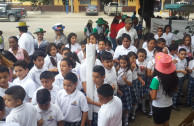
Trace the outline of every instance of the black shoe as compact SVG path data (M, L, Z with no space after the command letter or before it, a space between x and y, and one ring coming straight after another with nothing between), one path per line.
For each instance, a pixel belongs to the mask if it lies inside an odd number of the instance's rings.
M131 114L129 118L130 123L131 122L134 122L135 120L135 116Z
M152 118L153 114L153 113L150 112L148 115L148 118Z
M176 111L180 111L179 107L178 107L174 105L171 107Z

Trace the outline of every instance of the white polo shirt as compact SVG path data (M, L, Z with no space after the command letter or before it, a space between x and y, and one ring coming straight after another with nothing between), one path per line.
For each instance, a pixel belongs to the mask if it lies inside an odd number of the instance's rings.
M81 121L82 117L82 112L87 112L89 110L88 105L86 98L83 93L76 89L72 94L68 95L66 91L63 89L59 91L56 98L55 104L58 105L58 106L62 111L64 117L64 121L69 122L77 122Z
M160 38L164 38L164 34L160 37L159 38L158 34L157 34L153 37L157 40Z
M109 70L104 67L105 69L105 76L104 83L111 84L109 85L114 85L115 87L114 94L118 93L117 92L117 76L115 67L114 66L110 69L112 70Z
M30 70L28 74L31 79L35 82L36 86L36 91L41 85L40 76L42 72L49 70L44 67L41 69L39 69L35 66L37 65L34 65L31 70Z
M53 86L52 90L49 90L51 95L51 103L53 103L54 105L56 97L56 96L58 92L60 89L57 85L53 85ZM31 103L34 105L37 105L37 98L36 100L37 91L44 88L42 85L41 87L36 90L33 95Z
M142 46L142 48L145 48L143 49L147 48L147 41L145 41Z
M169 46L173 43L172 42L174 39L173 33L167 33L169 34L163 33L163 36L166 41L166 45Z
M50 105L48 109L48 110L45 111L40 109L38 105L35 106L35 107L37 111L40 115L42 120L43 120L43 125L41 126L57 126L57 122L62 121L63 121L64 117L63 118L63 114L59 108L54 104L50 103Z
M117 79L118 85L126 85L125 81L123 79L123 75L125 75L126 76L128 81L132 82L132 73L130 69L127 71L126 72L126 68L124 69L125 68L121 68L118 70Z
M0 126L20 126L19 123L14 122L10 122L0 121Z
M33 55L34 51L34 38L32 37L33 36L28 33L23 33L19 39L18 44L20 47L21 48L26 50L29 56Z
M155 59L150 60L147 64L147 69L151 69L149 70L154 71L155 65Z
M192 60L189 62L189 66L188 67L192 70L192 74L191 72L190 75L194 80L194 60Z
M16 122L20 124L22 126L37 126L37 121L41 119L40 115L32 104L28 103L23 103L23 104L17 107L12 109L9 115L7 116L6 121L7 122Z
M113 59L117 59L120 57L118 56L126 55L130 52L133 51L131 52L137 53L137 48L134 46L130 45L127 49L123 47L125 46L122 45L118 47L117 47L115 51Z
M113 55L111 56L114 56L114 52L111 48L110 50L106 50L106 52L109 52Z
M150 60L154 59L154 50L150 51L149 51L147 47L145 49L147 53L147 56L146 61L149 62Z
M98 96L96 84L94 86L94 90L93 101L99 103L101 103L99 101L99 97ZM98 113L98 112L100 108L99 106L93 105L93 112Z
M71 52L76 52L76 53L81 50L81 46L77 43L76 42L73 46L71 43ZM69 48L69 44L65 44L67 45L65 47Z
M117 34L116 39L119 39L117 38L122 37L123 33L125 33L129 35L130 35L131 39L131 45L134 45L134 40L137 39L138 39L137 31L133 28L131 28L128 32L125 27L124 27L120 29Z
M57 66L54 66L52 63L50 58L52 57L48 55L44 58L44 67L48 69L48 70L51 69L57 68ZM61 60L61 56L60 58L59 55L57 55L54 57L53 58L56 62L57 63Z
M147 61L145 60L142 62L141 62L137 59L136 58L136 63L138 66L138 74L142 75L146 75L146 70L143 69L142 71L141 67L145 67L146 69L147 65Z
M116 97L118 96L113 96L113 99L107 103L102 105L100 111L99 109L98 118L98 126L122 126L122 103L120 99L121 98Z
M186 59L180 60L177 56L176 60L179 61L175 64L176 66L176 70L185 70L186 66L187 68L187 63ZM186 76L181 72L178 72L177 75L179 78L182 77Z
M13 82L14 84L19 85L23 87L26 93L26 95L24 101L25 102L30 102L30 100L33 96L34 93L36 89L36 85L34 81L27 75L23 80L21 80L18 78L16 78Z
M80 51L79 51L77 55L79 59L79 60L82 64L82 60L84 59L84 54L82 50Z
M0 96L4 97L3 96L5 95L5 91L8 89L2 88L0 86L0 90L1 94ZM8 88L14 86L15 86L15 84L11 82L8 82Z

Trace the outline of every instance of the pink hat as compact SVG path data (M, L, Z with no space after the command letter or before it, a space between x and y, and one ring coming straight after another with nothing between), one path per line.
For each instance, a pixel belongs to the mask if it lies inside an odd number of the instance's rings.
M170 57L168 54L165 54L161 52L160 52L156 54L155 58L155 62L156 64L155 69L164 74L169 74L175 71L176 70L176 66L175 65L172 61L171 55Z

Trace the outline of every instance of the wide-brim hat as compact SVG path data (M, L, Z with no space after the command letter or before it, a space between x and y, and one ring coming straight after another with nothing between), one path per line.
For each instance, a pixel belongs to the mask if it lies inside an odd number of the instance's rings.
M95 23L91 20L92 19L88 20L88 23L93 24L91 23Z
M38 28L37 27L36 32L33 33L35 34L40 33L44 33L47 32L42 29L44 28Z
M129 23L129 24L133 23L133 22L132 18L126 18L125 20L125 24Z
M98 24L105 24L107 22L102 18L97 18L99 19L95 22Z
M26 22L19 22L17 27L15 28L24 27L30 27L26 25Z
M61 30L62 30L66 27L64 26L60 23L55 24L52 28L52 29L56 31Z
M172 59L170 55L162 53L163 52L160 52L156 54L155 58L155 62L156 66L155 64L155 69L164 74L168 74L172 73L176 70L176 66L175 65L172 61Z

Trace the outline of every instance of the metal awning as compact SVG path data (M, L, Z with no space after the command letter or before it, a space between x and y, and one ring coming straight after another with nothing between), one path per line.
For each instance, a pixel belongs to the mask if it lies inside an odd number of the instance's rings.
M167 4L166 6L165 4L165 9L172 10L176 10L178 12L185 12L194 13L194 5L182 4Z
M172 10L176 10L185 4L166 4L164 8L165 9Z

